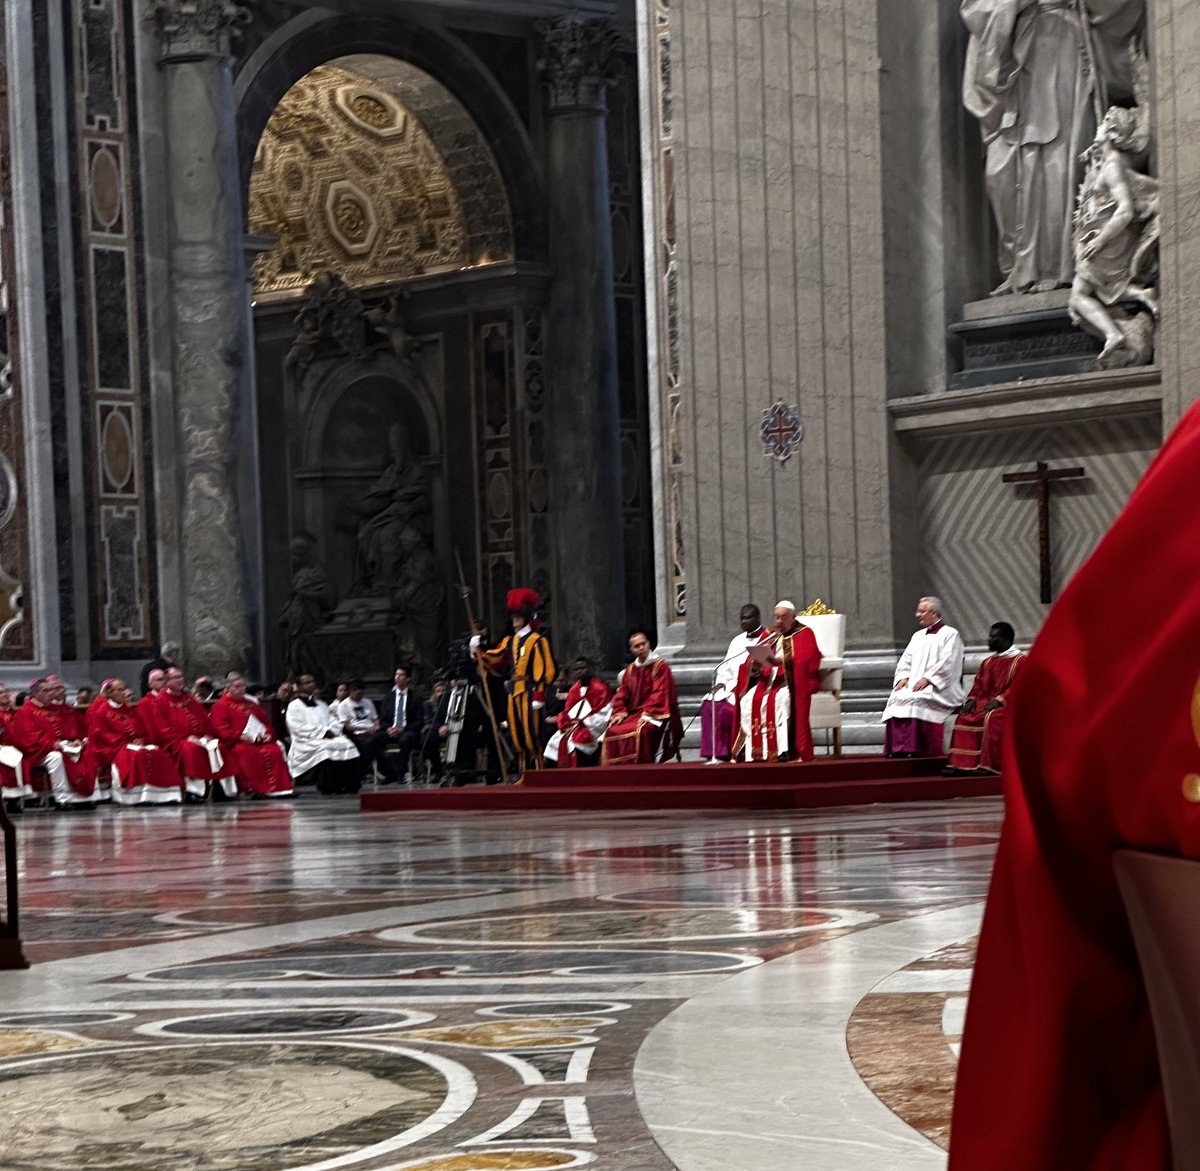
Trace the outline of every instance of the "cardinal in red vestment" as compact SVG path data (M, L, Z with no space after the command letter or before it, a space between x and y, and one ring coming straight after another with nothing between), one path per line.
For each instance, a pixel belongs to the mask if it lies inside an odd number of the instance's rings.
M990 629L987 645L992 654L984 659L953 728L948 765L942 773L950 776L967 774L998 775L1001 767L1001 751L1006 723L1006 697L1026 656L1013 647L1015 632L1008 622L996 622Z
M177 767L169 755L155 743L135 707L131 703L131 690L121 679L108 679L101 687L100 695L88 711L87 724L89 745L101 769L112 773L112 801L124 805L177 803L182 800L183 782Z
M673 675L667 663L652 650L648 635L638 632L629 639L629 648L635 659L623 672L612 705L611 721L603 741L602 765L643 764L669 760L678 753L683 731Z
M226 798L236 798L238 790L232 766L227 767L217 739L211 726L209 710L185 690L183 672L177 667L169 667L165 673L165 687L154 693L154 676L159 673L156 669L150 673L151 694L155 695L157 733L160 743L172 756L183 777L186 791L192 798L203 799L208 795L210 785L217 782Z
M23 797L31 797L35 794L27 779L28 763L16 739L15 732L15 718L17 713L12 696L6 687L0 684L0 796L5 800L17 801Z
M771 761L781 759L813 760L814 753L810 722L811 697L820 689L820 651L812 630L797 620L795 604L782 599L774 609L774 632L767 642L772 654L762 663L749 656L739 669L737 694L742 715L742 729L734 748L739 752L744 750L747 761Z
M14 737L30 764L45 769L55 804L62 806L86 804L95 801L99 795L97 782L98 760L87 746L75 712L54 701L58 696L60 686L54 678L38 679L31 686L26 703L18 710L13 722ZM38 788L37 782L30 777L33 788Z
M586 767L599 764L600 737L609 720L609 705L613 696L612 688L595 674L594 664L586 658L579 658L572 666L573 681L568 691L563 711L557 717L558 732L552 737L546 751L547 758L555 760L558 768Z
M1006 815L987 902L968 1006L954 1106L949 1159L950 1171L1138 1171L1171 1165L1163 1092L1146 989L1113 867L1113 851L1126 847L1200 859L1200 519L1190 503L1200 497L1200 406L1192 406L1145 475L1116 523L1058 600L1025 661L1009 702L1010 731L1003 751Z
M292 780L283 751L269 729L270 715L265 708L246 697L246 682L240 674L230 673L221 697L212 706L210 714L211 728L219 740L222 754L227 764L232 766L240 790L263 797L287 797L293 794Z

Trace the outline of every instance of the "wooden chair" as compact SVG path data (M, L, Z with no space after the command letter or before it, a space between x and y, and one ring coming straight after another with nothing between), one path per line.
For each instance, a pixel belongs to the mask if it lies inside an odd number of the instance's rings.
M1114 868L1138 952L1154 1025L1168 1118L1174 1168L1200 1168L1200 1111L1196 1110L1195 1091L1200 1084L1200 934L1196 930L1197 909L1200 905L1200 862L1130 850L1118 850L1114 855Z

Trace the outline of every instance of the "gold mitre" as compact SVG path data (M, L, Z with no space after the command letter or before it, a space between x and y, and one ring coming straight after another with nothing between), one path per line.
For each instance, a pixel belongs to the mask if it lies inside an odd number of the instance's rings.
M813 616L830 615L837 614L836 610L830 607L821 599L817 598L806 608L798 613L797 617Z

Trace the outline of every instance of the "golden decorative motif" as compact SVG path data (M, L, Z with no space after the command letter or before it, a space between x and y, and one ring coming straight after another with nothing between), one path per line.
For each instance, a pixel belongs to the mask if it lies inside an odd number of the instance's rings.
M44 1053L74 1050L89 1047L89 1042L59 1032L35 1029L7 1029L0 1032L0 1058L9 1058Z
M255 297L299 296L319 272L334 271L352 288L364 288L472 266L511 260L511 245L497 248L495 238L473 239L469 234L461 197L439 150L417 118L408 115L394 93L365 77L334 64L314 69L287 92L270 118L257 150L250 182L248 216L250 233L276 237L277 246L257 258L253 266ZM496 194L508 211L499 177L495 174ZM487 152L482 140L476 150Z
M594 1017L564 1018L524 1018L420 1030L407 1030L397 1036L485 1049L567 1048L594 1041L591 1030L603 1022Z
M798 617L811 616L833 615L838 613L836 610L830 607L821 599L817 598L806 608L798 612Z
M354 96L348 104L353 113L363 122L378 129L387 129L393 125L394 119L387 106L381 101L367 94L361 93Z
M1182 787L1184 798L1191 803L1200 803L1200 775L1193 773L1189 773L1184 779Z

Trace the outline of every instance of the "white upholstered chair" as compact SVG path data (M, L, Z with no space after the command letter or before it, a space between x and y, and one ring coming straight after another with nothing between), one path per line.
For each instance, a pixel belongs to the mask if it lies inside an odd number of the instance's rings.
M842 751L841 734L842 717L841 698L844 658L846 618L844 614L831 613L801 614L797 615L799 621L812 629L822 656L821 665L822 678L820 690L812 696L810 712L810 726L815 734L820 728L830 732L832 754L840 756ZM822 604L818 600L813 609Z

